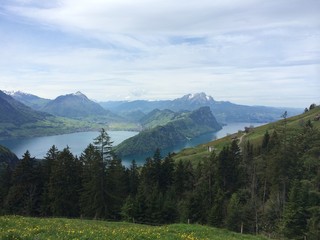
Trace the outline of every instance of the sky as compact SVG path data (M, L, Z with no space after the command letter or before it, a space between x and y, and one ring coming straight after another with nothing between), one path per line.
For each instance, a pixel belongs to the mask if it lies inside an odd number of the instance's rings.
M1 0L0 11L0 89L21 91L52 99L60 95L80 91L96 101L145 99L150 100L174 99L189 93L204 92L219 101L229 101L240 104L307 108L312 103L320 104L320 0L148 0Z

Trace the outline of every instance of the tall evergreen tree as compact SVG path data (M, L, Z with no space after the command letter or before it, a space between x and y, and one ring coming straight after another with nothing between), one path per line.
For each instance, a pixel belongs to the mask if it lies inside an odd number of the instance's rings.
M0 163L0 214L4 214L5 212L5 208L4 203L5 205L5 199L8 193L11 186L11 180L12 170L9 165L10 164L4 163Z
M53 163L57 161L57 159L59 152L55 145L53 145L48 151L44 160L43 159L41 164L42 168L42 178L43 186L41 204L40 215L44 216L48 216L52 215L51 208L50 210L50 205L49 186Z
M82 187L80 195L80 204L81 212L83 216L98 219L102 218L107 218L109 210L107 192L106 168L100 153L91 143L81 155L80 159L83 165L82 183Z
M128 171L128 192L130 196L135 197L137 193L139 184L140 176L139 177L138 167L135 160L133 160Z
M295 181L291 189L289 198L284 210L283 218L281 224L281 231L287 238L292 239L302 239L306 236L307 228L307 220L308 216L307 212L308 202L308 191L307 187L302 185L299 181Z
M81 184L81 168L80 161L74 157L69 148L65 148L57 155L57 160L53 162L49 186L49 195L51 203L50 205L53 215L58 216L75 217L79 216L79 195Z
M100 132L100 135L94 139L94 144L101 155L105 163L111 160L113 155L112 150L112 146L113 142L112 142L110 137L103 127Z
M10 213L17 214L32 216L37 215L39 212L41 196L41 192L42 188L40 176L40 167L38 162L36 162L35 158L32 158L28 150L23 156L22 160L18 162L13 172L12 179L12 185L10 188L6 201L6 206Z
M126 183L126 175L124 166L122 164L121 159L116 158L118 157L113 157L113 159L109 161L109 162L108 166L106 170L107 176L107 181L106 185L108 192L108 202L110 206L109 217L110 218L119 220L121 216L121 208L124 203L125 200L128 195Z

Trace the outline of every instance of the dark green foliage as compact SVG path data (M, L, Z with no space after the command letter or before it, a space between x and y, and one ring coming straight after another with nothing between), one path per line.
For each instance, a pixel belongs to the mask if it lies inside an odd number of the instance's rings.
M4 206L6 197L8 194L8 193L11 186L10 178L11 180L12 171L8 164L4 163L0 163L0 214L4 214L5 212Z
M42 178L43 186L42 201L40 212L42 216L49 216L52 214L51 211L50 201L51 201L49 194L49 190L50 178L52 174L52 170L54 163L58 161L58 157L59 153L58 149L57 149L54 144L49 150L46 155L45 159L42 162Z
M33 216L39 214L40 202L40 195L42 190L40 178L40 167L39 163L35 161L35 159L31 157L29 152L27 151L24 155L21 161L19 161L12 174L12 185L8 193L5 204L5 209L6 207L8 213L24 215Z
M311 110L315 108L316 106L316 104L314 103L310 105L309 110Z
M230 230L235 231L240 231L242 222L243 208L240 203L240 200L237 194L238 193L234 193L231 197L227 207L226 227Z
M106 167L104 163L100 152L91 144L85 149L80 159L83 166L82 177L82 188L80 194L80 207L82 216L91 218L100 219L107 218L108 214L108 210L107 191Z
M309 216L307 211L309 190L307 185L302 183L298 181L295 181L292 186L289 197L288 201L285 206L283 216L281 228L282 233L289 239L303 239L306 234L307 230L307 220Z
M115 219L119 220L121 216L120 217L121 208L123 205L125 200L128 195L128 189L126 184L127 182L127 177L125 173L125 169L123 165L122 164L120 159L114 157L107 165L106 168L107 180L106 187L108 195L107 196L107 202L109 205L109 213L108 218L111 219Z
M0 164L2 164L2 163L9 166L11 170L12 169L16 166L16 165L19 159L18 159L16 155L7 148L0 145Z
M80 215L79 200L79 194L81 185L81 168L80 161L72 155L68 147L59 152L57 158L58 159L53 162L52 167L49 184L49 194L51 211L53 215L57 216L76 217Z

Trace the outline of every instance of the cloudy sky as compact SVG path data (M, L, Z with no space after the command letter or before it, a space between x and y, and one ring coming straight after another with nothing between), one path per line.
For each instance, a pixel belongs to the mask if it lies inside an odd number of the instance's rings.
M205 92L217 100L226 100L241 104L274 106L305 107L313 103L320 103L320 0L317 0L149 0L1 0L0 11L0 90L19 90L48 98L54 98L59 95L79 91L96 100L174 99L188 93Z

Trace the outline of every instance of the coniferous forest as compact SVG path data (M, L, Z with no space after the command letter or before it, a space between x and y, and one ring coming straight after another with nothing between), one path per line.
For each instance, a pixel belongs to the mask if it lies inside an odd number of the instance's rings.
M152 157L147 158L143 166L137 166L134 159L129 167L124 167L120 159L113 153L112 142L107 132L102 129L99 136L84 150L80 157L74 156L68 148L60 150L53 145L48 151L44 160L37 160L27 151L19 162L14 166L4 164L0 165L0 198L1 214L13 214L46 217L54 216L76 218L119 220L148 224L166 224L179 222L204 224L228 229L238 232L267 235L275 238L284 237L288 239L320 239L320 132L310 121L292 130L285 125L265 134L261 143L252 145L249 140L239 146L239 141L235 140L218 153L213 152L209 159L202 159L196 166L193 162L185 161L174 162L172 153L163 157L158 148Z

